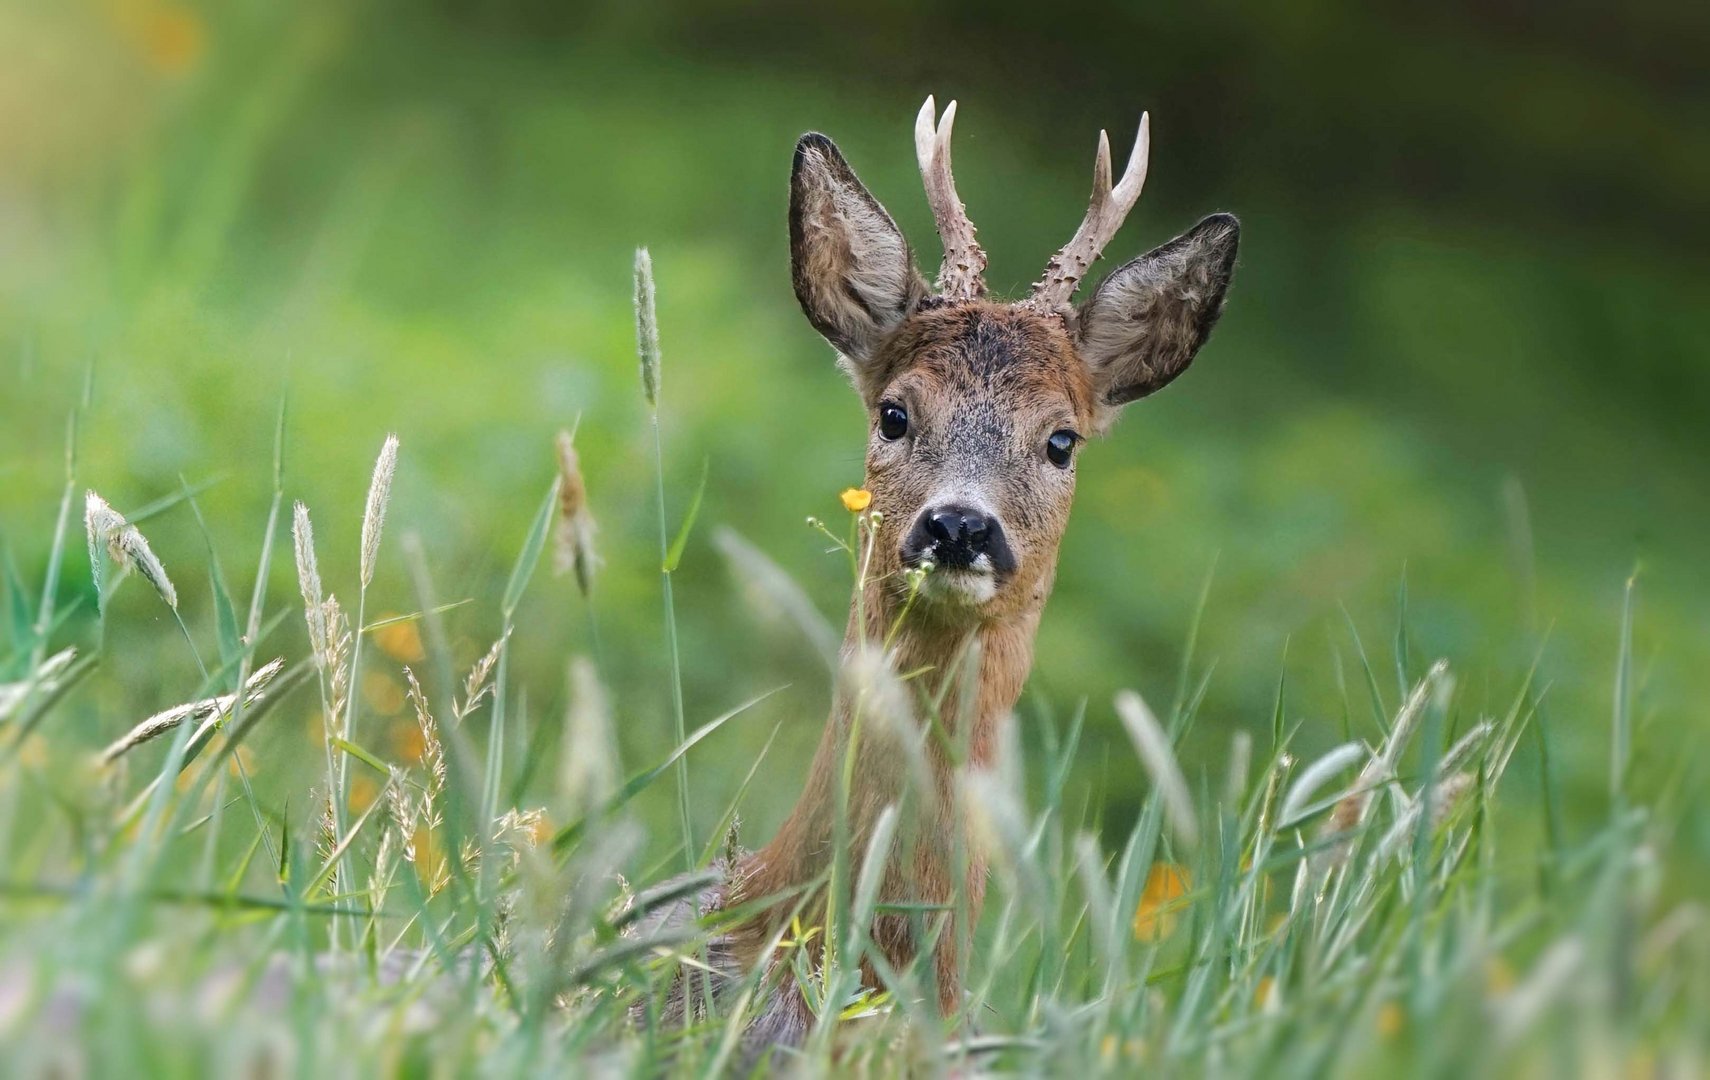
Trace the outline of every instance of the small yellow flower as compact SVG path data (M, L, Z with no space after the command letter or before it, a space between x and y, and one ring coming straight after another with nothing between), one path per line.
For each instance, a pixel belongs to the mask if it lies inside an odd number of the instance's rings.
M1400 1005L1392 1001L1383 1003L1378 1012L1376 1018L1376 1025L1380 1036L1386 1039L1393 1039L1401 1033L1405 1025L1405 1014Z
M402 663L418 663L426 656L416 621L412 620L389 623L376 629L373 636L376 643L383 652Z
M413 719L398 718L393 724L391 730L392 744L397 755L404 761L411 764L417 764L421 762L426 749L425 740L420 724Z
M440 830L433 829L425 825L418 825L412 836L411 848L415 854L414 863L420 880L431 890L436 892L442 886L441 877L447 870L444 847Z
M1512 967L1502 956L1491 957L1486 966L1486 991L1488 996L1493 998L1505 995L1513 989L1516 983L1516 976Z
M1279 1001L1276 985L1274 977L1266 975L1261 978L1255 990L1255 1006L1262 1010L1268 1010L1274 1007Z
M872 500L871 492L863 488L850 488L843 491L840 496L843 505L850 513L858 513L867 509Z
M1186 867L1167 863L1155 863L1149 871L1133 921L1133 931L1137 941L1158 942L1172 933L1177 923L1179 910L1185 905L1184 898L1190 888L1189 872Z
M46 766L49 758L47 740L38 733L31 733L25 740L18 752L18 758L22 764L34 769L40 769Z
M351 778L348 796L348 807L352 812L360 814L372 806L379 794L379 788L375 781L365 775L359 775Z
M238 745L227 765L228 770L233 777L239 777L241 763L241 773L253 775L257 770L257 759L249 747L244 745Z
M537 847L551 839L554 833L554 828L550 818L542 812L529 821L528 828L529 840L531 844Z

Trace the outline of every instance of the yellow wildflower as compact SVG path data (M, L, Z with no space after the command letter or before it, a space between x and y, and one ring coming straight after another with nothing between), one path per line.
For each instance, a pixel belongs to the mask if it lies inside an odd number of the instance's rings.
M1400 1034L1405 1024L1405 1014L1400 1005L1395 1002L1391 1001L1383 1003L1378 1012L1376 1018L1376 1025L1380 1036L1386 1039L1392 1039Z
M377 628L372 636L382 651L394 659L404 663L417 663L426 657L416 620L408 619L403 621L391 622Z
M863 488L850 488L843 491L840 496L842 503L846 509L852 513L858 513L867 509L872 500L871 492Z
M1167 863L1154 863L1149 871L1133 921L1133 931L1136 939L1148 942L1159 942L1175 930L1179 911L1185 904L1183 900L1190 888L1189 872L1186 867Z
M399 758L410 764L416 764L422 761L426 748L425 736L419 723L412 719L399 718L391 726L391 738L394 749Z
M379 786L367 775L357 775L351 779L348 797L348 807L352 812L360 814L372 806L379 794Z
M253 775L257 770L257 759L249 747L244 745L238 745L227 765L228 770L233 777L240 776L240 764L242 773Z

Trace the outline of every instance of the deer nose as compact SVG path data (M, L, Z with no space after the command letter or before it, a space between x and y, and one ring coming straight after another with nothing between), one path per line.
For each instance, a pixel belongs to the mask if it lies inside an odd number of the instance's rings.
M916 521L905 542L904 551L905 560L912 564L928 560L943 568L970 568L983 557L988 559L990 570L1005 574L1013 568L1013 560L1005 543L1001 526L996 518L984 512L964 505L946 504L926 509Z
M985 552L991 533L991 520L980 511L958 506L946 506L929 511L926 517L926 531L938 548L966 548L970 554L976 555Z

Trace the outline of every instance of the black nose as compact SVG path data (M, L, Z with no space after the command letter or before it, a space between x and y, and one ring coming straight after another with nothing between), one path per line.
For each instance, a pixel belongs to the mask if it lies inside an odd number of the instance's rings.
M929 560L944 568L968 568L983 556L988 558L992 570L1002 575L1013 570L1013 558L1005 541L1001 525L996 518L967 506L948 504L927 508L916 520L905 541L904 558L910 565Z
M980 511L958 506L946 506L927 511L925 523L926 531L940 549L965 549L972 557L985 552L992 532L990 519Z

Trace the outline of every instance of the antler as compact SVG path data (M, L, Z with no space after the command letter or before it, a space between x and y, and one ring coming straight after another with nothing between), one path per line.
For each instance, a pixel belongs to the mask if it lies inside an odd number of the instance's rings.
M988 258L974 237L976 232L956 191L952 172L950 142L956 103L951 101L940 118L936 118L935 99L929 95L918 114L915 129L915 144L924 187L944 251L936 286L940 294L957 299L971 299L985 295L986 288L983 277Z
M1044 276L1033 287L1028 301L1047 310L1055 310L1067 304L1092 263L1097 260L1139 198L1146 177L1149 151L1149 114L1142 114L1135 146L1120 182L1112 189L1112 171L1108 133L1100 131L1092 194L1085 218L1069 243L1047 262Z

